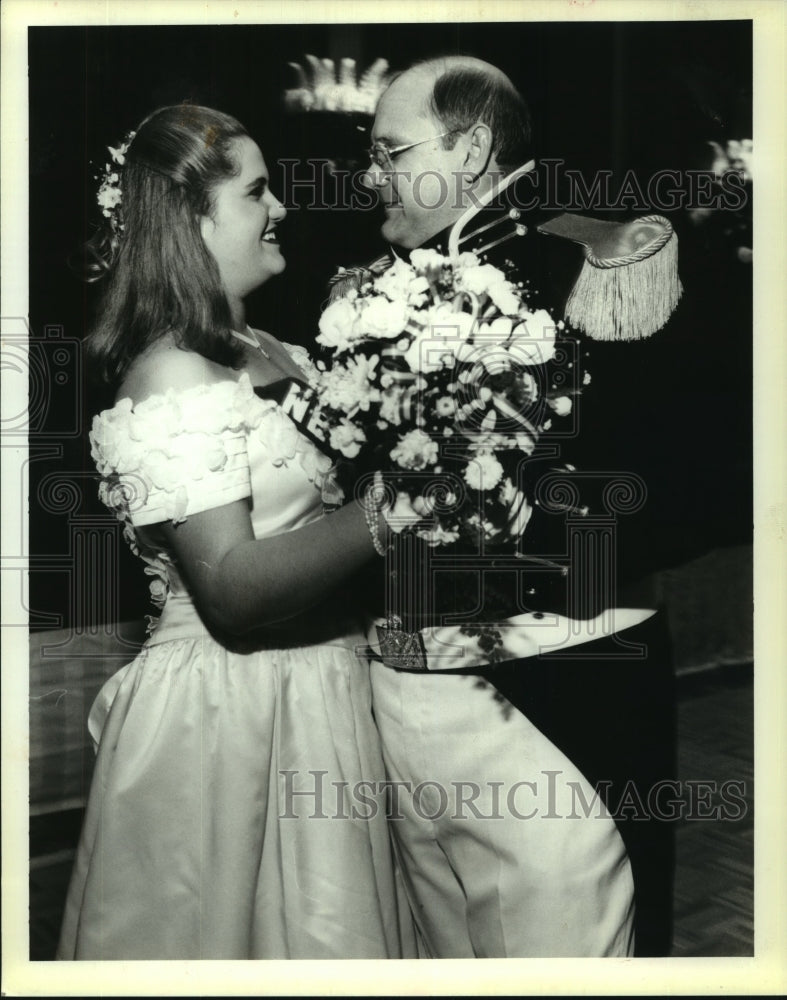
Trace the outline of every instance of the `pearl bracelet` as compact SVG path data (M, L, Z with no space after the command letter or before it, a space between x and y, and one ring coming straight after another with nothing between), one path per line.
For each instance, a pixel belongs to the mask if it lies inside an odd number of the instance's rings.
M373 484L367 488L364 494L362 504L366 522L374 548L378 555L385 556L390 548L390 544L384 545L380 537L380 512L385 500L385 491L378 473Z

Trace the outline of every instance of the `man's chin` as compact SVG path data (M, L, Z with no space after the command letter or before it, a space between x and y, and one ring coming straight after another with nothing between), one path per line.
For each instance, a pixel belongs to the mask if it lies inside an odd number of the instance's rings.
M406 224L400 212L395 214L388 214L381 228L381 234L384 239L391 244L406 249L411 249L417 246L417 242L412 242L412 234L408 233Z
M402 212L394 213L388 212L380 230L382 238L393 246L409 251L422 246L445 229L445 223L443 219L437 228L421 226L419 230L414 230Z

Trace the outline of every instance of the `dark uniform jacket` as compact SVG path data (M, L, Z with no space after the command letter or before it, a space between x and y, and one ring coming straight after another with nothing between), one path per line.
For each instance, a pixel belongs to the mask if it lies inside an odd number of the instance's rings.
M592 376L576 405L576 435L561 442L561 459L577 467L583 498L591 509L586 522L536 509L523 538L525 552L549 557L567 571L522 572L519 587L512 586L510 573L498 573L486 593L486 621L527 609L589 618L605 606L658 607L657 571L676 566L716 546L746 542L750 537L750 308L745 279L721 259L698 254L690 229L681 229L679 265L685 291L676 311L665 327L644 341L594 342L577 330L578 364ZM635 880L637 955L668 955L671 933L672 827L649 814L646 796L657 783L675 777L675 714L670 639L663 614L636 628L561 652L500 664L481 673L501 702L501 726L510 710L523 711L595 784L613 812L630 855ZM580 245L535 231L550 214L527 208L533 193L527 181L473 215L463 227L458 250L472 250L524 283L533 303L559 319L584 261ZM599 587L599 564L575 549L611 537L615 539L601 572L610 586ZM447 613L467 594L448 574L437 591ZM626 502L625 487L612 501L604 486L626 482L633 498ZM450 233L439 234L429 245L447 252ZM636 647L622 650L620 638Z
M696 263L679 259L679 268L688 270L683 297L667 326L642 341L594 342L579 330L565 330L576 342L577 364L591 376L574 406L572 436L559 439L560 457L579 471L573 481L589 511L585 540L598 524L598 540L613 535L611 586L581 598L582 586L571 578L571 544L581 538L583 525L576 519L536 510L525 534L525 550L536 555L560 555L570 574L540 574L527 609L567 613L590 618L606 605L644 606L656 600L652 574L683 563L715 546L746 542L751 525L748 491L750 454L748 437L746 299L740 295L732 304L739 316L719 314L721 288L709 297L714 280L698 281ZM534 307L546 307L557 321L584 262L581 245L537 232L536 225L555 214L532 209L532 187L524 177L463 224L457 249L471 250L520 281ZM724 345L715 340L719 327L740 323L741 355L739 362L730 357L730 337ZM446 253L451 235L445 231L427 244ZM728 434L727 447L718 434Z

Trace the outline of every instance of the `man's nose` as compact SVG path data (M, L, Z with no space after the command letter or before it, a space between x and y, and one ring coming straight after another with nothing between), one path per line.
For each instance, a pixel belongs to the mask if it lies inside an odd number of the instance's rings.
M379 164L372 162L365 170L362 176L362 182L366 187L377 189L390 182L391 176L390 172L384 170Z

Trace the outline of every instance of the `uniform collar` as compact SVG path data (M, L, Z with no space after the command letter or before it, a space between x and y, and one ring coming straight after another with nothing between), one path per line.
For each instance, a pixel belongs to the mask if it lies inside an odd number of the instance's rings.
M489 191L478 199L476 204L471 205L450 230L447 240L448 254L454 257L465 248L462 244L469 244L482 227L486 230L487 223L491 223L490 228L508 217L513 224L520 218L520 210L500 203L505 190L515 187L517 181L535 168L535 160L530 160L507 175L491 187ZM489 242L496 241L499 235L495 228L489 235ZM489 213L499 214L499 220L486 218Z
M417 249L435 249L444 254L454 256L465 251L472 251L480 254L516 236L524 235L527 229L518 222L522 211L511 205L528 204L514 197L506 198L503 193L512 193L518 182L535 168L535 160L530 160L503 177L472 204L452 227L437 234L425 242ZM410 251L392 245L391 250L394 256L408 261Z

